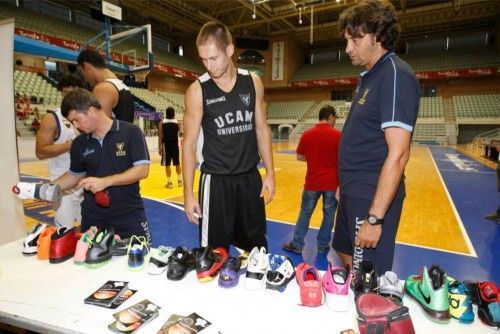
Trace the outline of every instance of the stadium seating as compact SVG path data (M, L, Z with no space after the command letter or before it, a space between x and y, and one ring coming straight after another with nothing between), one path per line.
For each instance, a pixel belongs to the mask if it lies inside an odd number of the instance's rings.
M465 95L461 96L453 96L452 100L453 102L455 113L457 119L476 118L496 118L500 117L500 95Z

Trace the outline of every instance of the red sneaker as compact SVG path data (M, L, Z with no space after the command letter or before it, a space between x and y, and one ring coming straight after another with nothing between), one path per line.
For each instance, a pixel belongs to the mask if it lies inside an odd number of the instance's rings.
M78 239L74 228L69 229L66 227L60 227L56 233L52 234L51 238L49 258L49 263L58 263L63 262L73 256L75 252L76 246Z
M322 286L320 280L320 274L316 268L304 262L296 266L296 279L298 284L300 288L300 296L302 305L311 307L315 307L319 306L323 304L323 291Z

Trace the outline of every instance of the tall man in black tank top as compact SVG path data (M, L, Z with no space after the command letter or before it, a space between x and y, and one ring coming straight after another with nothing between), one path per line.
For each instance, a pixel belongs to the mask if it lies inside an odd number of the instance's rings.
M110 118L114 118L131 123L134 121L134 111L133 96L128 88L121 80L117 78L115 74L107 68L103 58L97 51L90 49L84 49L79 55L77 60L79 68L85 79L93 88L92 93L99 102L103 110Z
M267 191L266 204L273 199L275 188L274 172L270 133L266 120L262 82L258 77L234 66L231 57L234 51L231 34L223 24L209 22L202 27L196 41L199 55L208 72L199 77L187 90L185 99L183 161L185 213L190 222L199 224L201 246L223 247L227 248L232 244L249 252L254 247L267 247L264 195ZM195 197L193 191L194 174L197 162L201 165L201 175L199 187L199 203ZM267 174L263 182L256 166L262 158ZM196 159L197 146L199 155Z

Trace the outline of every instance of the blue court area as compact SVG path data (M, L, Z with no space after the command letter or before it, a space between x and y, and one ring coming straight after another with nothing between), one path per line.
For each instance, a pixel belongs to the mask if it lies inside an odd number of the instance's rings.
M496 176L494 170L450 148L434 146L430 148L434 161L456 210L457 222L463 226L462 231L466 240L471 240L468 244L470 256L441 250L402 244L396 246L394 269L401 278L418 273L421 267L439 264L452 276L460 280L470 279L475 280L500 282L500 225L482 218L486 214L495 210L498 204L498 195L496 187ZM145 198L146 213L151 226L153 237L153 246L163 245L194 247L198 246L198 226L188 222L184 214L182 204ZM317 230L312 227L306 237L306 245L302 255L283 251L280 244L285 240L292 240L294 225L287 223L268 220L268 230L269 252L288 255L295 264L305 261L325 270L328 262L326 254L317 254L315 246ZM50 204L31 202L25 204L25 214L37 220L51 222ZM23 175L23 181L32 181L38 179ZM447 238L447 235L443 235L436 238Z

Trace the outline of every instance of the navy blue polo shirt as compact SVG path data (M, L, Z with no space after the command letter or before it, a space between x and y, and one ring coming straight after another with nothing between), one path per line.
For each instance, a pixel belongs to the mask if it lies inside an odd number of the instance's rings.
M361 73L349 113L344 126L339 151L339 171L341 192L351 197L372 200L374 196L380 172L388 154L388 149L384 134L384 129L390 127L398 127L413 133L419 109L419 86L418 81L409 65L398 57L393 51L387 51L370 70ZM403 176L395 198L404 198L405 193Z
M98 140L90 134L82 134L73 141L70 152L71 158L70 172L75 175L102 177L121 173L137 165L151 163L145 139L143 134L139 127L130 123L114 119L111 128L102 140ZM110 197L111 203L109 208L103 208L97 205L93 193L89 191L84 191L84 199L82 203L82 216L99 219L125 215L134 211L144 209L143 201L139 193L139 181L128 185L114 186L107 188Z

